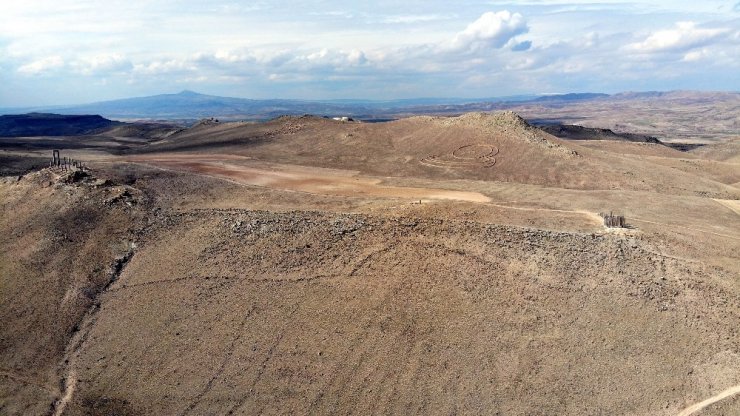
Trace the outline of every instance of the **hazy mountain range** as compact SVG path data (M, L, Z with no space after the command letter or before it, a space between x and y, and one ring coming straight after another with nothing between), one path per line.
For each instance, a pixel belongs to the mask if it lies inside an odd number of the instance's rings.
M94 114L116 120L150 120L191 121L203 118L214 117L226 120L264 120L286 115L348 116L365 120L394 118L415 114L457 114L474 111L489 111L509 109L537 118L555 110L575 106L590 108L599 107L641 107L645 102L661 108L712 103L730 103L733 108L740 102L740 92L726 92L673 91L667 92L627 92L610 95L599 93L578 93L512 96L475 99L453 98L422 98L381 101L377 100L324 100L252 99L212 96L186 90L176 94L166 94L106 101L80 105L0 109L0 114L46 113L67 114Z
M320 100L316 101L277 99L269 99L261 100L207 95L186 90L176 94L166 94L106 101L80 105L0 109L1 114L14 114L34 112L51 112L61 114L97 114L114 119L197 119L207 117L219 117L227 119L267 119L282 115L310 114L324 116L346 115L355 117L370 118L381 117L411 109L431 109L447 106L468 106L477 103L508 103L545 101L550 102L605 98L609 95L592 93L553 95L525 95L478 99L448 98L422 98L381 101L377 100Z

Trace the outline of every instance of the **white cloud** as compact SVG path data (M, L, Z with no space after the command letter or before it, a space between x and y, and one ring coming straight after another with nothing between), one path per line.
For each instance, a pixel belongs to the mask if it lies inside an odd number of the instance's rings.
M252 51L244 50L226 50L222 49L212 53L204 53L202 52L194 54L190 60L191 66L206 67L227 68L236 65L240 65L246 63L255 63L257 60Z
M275 58L268 60L273 66L283 72L305 72L314 71L324 74L343 70L364 65L368 63L368 59L363 51L358 49L353 49L348 51L323 48L313 51L301 51L297 50L289 51L283 51L280 55L279 63L275 64Z
M710 56L710 52L706 48L702 48L704 49L690 51L684 55L682 61L687 62L694 62L702 60Z
M31 102L31 94L10 93L24 89L63 103L83 89L88 96L126 95L134 92L126 83L136 84L140 95L181 89L191 82L193 89L254 97L287 96L310 98L345 96L391 98L412 94L436 94L480 96L526 92L534 89L615 91L622 89L646 89L708 87L737 90L740 64L740 31L736 13L730 11L737 0L692 0L629 2L622 0L526 0L522 2L420 2L342 3L340 11L332 2L309 0L296 7L295 3L260 0L249 2L233 1L159 0L102 2L91 0L9 0L0 13L0 64L4 87L0 87L0 103ZM684 84L652 82L668 71L678 75ZM95 86L106 80L106 89ZM44 74L44 79L29 76Z
M518 13L512 13L505 10L498 12L486 12L474 22L468 25L465 30L457 34L452 42L452 48L456 50L474 52L482 49L493 48L500 48L507 44L511 39L518 35L528 32L529 29L523 16Z
M267 80L274 82L293 82L291 83L300 82L305 82L310 81L314 78L306 74L286 73L279 74L277 73L273 73L268 76Z
M697 27L696 23L692 22L678 22L675 28L656 32L647 37L644 41L630 44L627 49L642 53L671 52L685 52L695 48L702 47L712 43L728 35L731 31L726 28L705 28Z
M186 59L169 59L171 60L155 61L145 64L138 64L134 65L133 70L136 74L143 75L157 75L178 72L197 71L198 67L192 62Z
M231 51L226 51L222 50L217 52L212 56L217 60L223 62L233 63L240 62L245 62L253 60L253 57L247 53L242 53Z
M395 24L409 24L427 22L451 19L453 16L448 15L434 14L408 14L404 15L397 15L387 16L382 19L382 23Z
M110 54L102 54L87 58L84 58L74 62L72 64L76 71L84 75L107 74L125 72L133 68L132 62L126 58L119 54L114 53Z
M49 57L43 58L24 65L20 66L17 71L22 74L27 75L39 75L62 68L66 64L61 56L51 56Z
M347 60L350 64L355 65L361 65L367 63L367 59L363 51L354 49L347 56Z

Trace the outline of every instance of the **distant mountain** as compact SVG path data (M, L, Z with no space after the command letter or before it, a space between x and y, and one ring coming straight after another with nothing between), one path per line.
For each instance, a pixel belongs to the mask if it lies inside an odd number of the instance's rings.
M66 107L54 110L64 114L95 113L117 119L197 119L214 116L224 118L243 118L264 119L276 117L280 115L298 115L302 114L329 115L364 112L373 112L361 105L349 103L313 102L309 101L276 99L262 100L213 96L185 90L177 94L166 94L109 101Z
M101 131L123 124L119 122L110 120L97 115L65 115L45 113L28 113L30 114L12 115L6 115L0 116L0 137L48 136L67 136L82 135L94 133Z
M283 115L350 116L356 119L369 120L389 119L416 114L451 115L474 111L492 111L509 109L526 112L534 106L540 109L561 109L566 107L577 106L624 104L630 102L664 102L672 104L691 105L699 103L733 102L740 95L736 92L709 92L687 91L651 92L628 92L611 95L599 93L581 93L526 95L474 99L458 98L419 98L392 100L362 100L354 99L309 101L305 100L271 99L261 100L208 95L186 90L176 94L165 94L100 102L82 105L18 109L13 109L12 113L40 112L66 114L99 114L110 119L127 120L168 120L188 124L199 119L214 117L224 120L267 120ZM0 109L0 113L11 113L11 109Z
M206 95L186 90L176 94L164 94L99 102L81 105L18 109L12 109L13 112L43 111L64 114L97 114L114 119L138 119L193 120L210 117L217 117L225 119L248 119L261 120L274 118L281 115L298 115L309 114L321 116L331 116L344 115L360 118L386 117L390 114L402 113L404 109L465 106L483 102L524 102L538 98L538 95L525 95L480 99L458 98L421 98L390 100L355 100L351 99L306 101L302 100L274 99L260 100Z

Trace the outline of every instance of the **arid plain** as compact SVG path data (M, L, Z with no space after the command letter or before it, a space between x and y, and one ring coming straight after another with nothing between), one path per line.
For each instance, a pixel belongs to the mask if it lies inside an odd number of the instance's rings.
M119 127L88 137L6 139L0 151L4 177L0 192L0 414L108 415L286 414L731 415L740 413L740 140L726 134L704 146L684 152L660 144L602 140L562 140L532 126L513 112L466 113L458 117L419 116L379 123L345 122L312 116L282 117L264 123L204 121L189 128ZM84 172L48 168L52 147L88 166ZM605 228L600 213L625 215L627 228Z

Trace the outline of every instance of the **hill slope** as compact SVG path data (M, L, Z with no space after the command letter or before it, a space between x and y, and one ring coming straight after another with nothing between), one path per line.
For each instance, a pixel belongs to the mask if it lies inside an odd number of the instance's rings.
M55 410L66 415L109 414L256 414L277 412L434 414L454 412L483 413L492 409L507 413L590 414L594 412L669 415L712 392L707 386L734 383L740 367L734 323L740 320L732 273L664 255L648 241L621 234L557 232L437 218L304 211L275 212L240 209L198 209L182 211L160 198L154 207L142 196L162 191L154 173L143 173L142 189L126 188L129 197L119 198L120 187L69 184L45 171L12 184L1 183L3 218L0 235L13 235L33 223L22 245L16 239L1 239L4 319L15 324L1 327L3 343L0 408L9 413L44 413L53 401ZM60 206L59 192L69 195L73 204ZM183 177L165 176L161 183L181 181ZM51 193L43 186L49 181L55 184ZM298 195L301 205L313 199Z
M471 113L457 117L414 117L383 123L347 123L315 117L282 117L266 123L219 123L199 126L177 133L140 151L149 153L162 152L182 152L206 154L228 154L281 163L352 170L379 176L420 177L435 179L464 179L491 180L583 189L614 189L655 190L660 192L709 193L724 198L736 198L739 190L700 176L691 176L687 173L625 155L604 152L581 146L576 142L559 139L531 126L513 112ZM682 190L677 190L675 183L686 183ZM661 146L671 153L681 154Z
M566 141L534 128L512 112L467 114L459 117L416 117L385 123L342 122L316 117L283 117L264 123L226 123L209 120L172 132L116 126L111 136L0 139L0 160L16 166L49 156L43 140L90 167L87 171L37 168L0 179L0 405L0 414L102 415L295 414L614 414L673 416L709 398L740 391L740 164L731 162L732 146L705 155L677 151L658 144L607 140ZM740 392L704 409L705 414L739 414ZM626 215L627 228L605 228L600 212ZM165 133L154 141L122 136Z
M658 139L650 136L626 133L618 134L609 129L591 128L575 125L568 125L558 124L556 125L543 125L538 127L548 133L560 138L572 140L615 140L646 143L661 143Z

